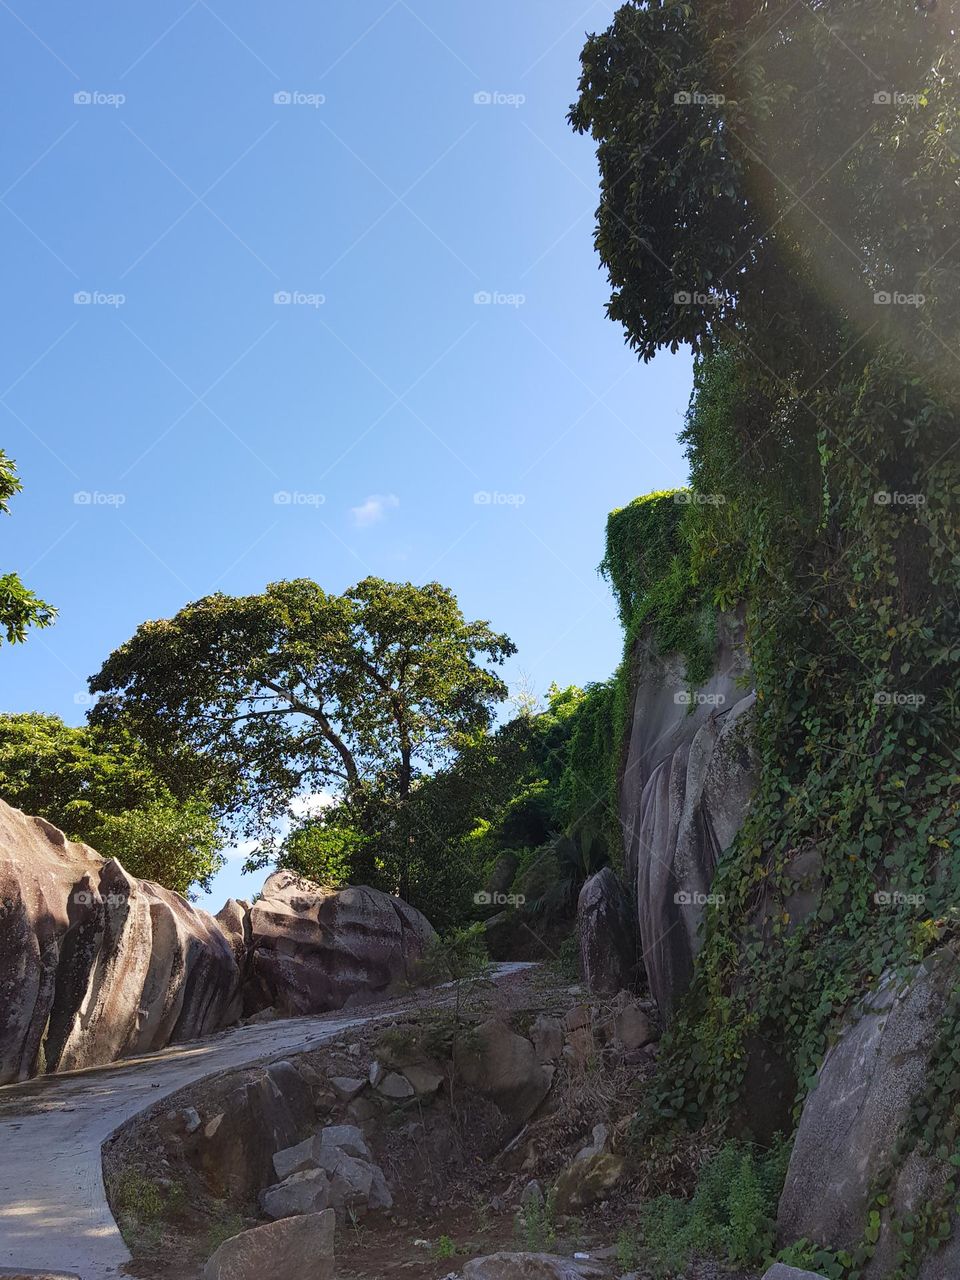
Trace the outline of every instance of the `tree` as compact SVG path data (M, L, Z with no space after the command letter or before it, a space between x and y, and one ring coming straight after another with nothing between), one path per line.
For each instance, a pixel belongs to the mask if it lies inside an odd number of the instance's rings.
M178 799L154 772L141 747L129 737L110 738L94 728L68 726L56 716L29 713L0 716L0 798L30 814L40 816L64 830L69 837L89 844L105 857L117 857L131 875L155 881L186 896L196 884L205 890L222 863L216 819L210 805L201 794Z
M19 643L25 640L27 631L31 626L44 627L51 625L56 616L56 610L27 588L16 573L0 574L0 645L5 637L8 644ZM0 449L0 514L9 514L9 499L22 488L13 460Z
M459 743L489 728L494 705L506 697L508 688L492 668L515 651L511 641L482 621L466 622L451 591L439 584L392 584L371 576L342 595L331 595L307 578L271 584L262 594L234 598L218 592L188 605L171 619L146 623L110 657L91 682L91 689L104 695L90 716L96 725L123 727L144 743L161 774L171 782L169 760L186 752L189 770L196 765L223 812L251 832L264 836L297 793L333 789L356 809L370 793L404 803L416 779L447 758Z

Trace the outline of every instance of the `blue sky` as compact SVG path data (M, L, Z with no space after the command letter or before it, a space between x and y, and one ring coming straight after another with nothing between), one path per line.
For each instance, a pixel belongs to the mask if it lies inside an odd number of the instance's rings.
M687 471L676 438L691 386L691 360L683 353L640 365L603 311L608 290L591 242L597 187L593 146L566 126L584 33L606 27L612 7L582 0L490 0L478 7L440 0L325 0L321 3L183 0L165 5L14 3L0 8L6 141L0 205L8 305L0 363L0 445L17 460L24 486L3 529L3 562L61 609L57 626L0 655L0 706L6 711L43 710L80 723L87 677L144 619L162 617L213 589L246 594L282 577L308 576L337 591L368 575L450 584L468 615L487 618L519 645L508 677L528 676L535 688L605 678L619 659L620 637L609 592L597 575L606 512L640 493L683 483ZM215 885L214 906L240 886L236 859Z

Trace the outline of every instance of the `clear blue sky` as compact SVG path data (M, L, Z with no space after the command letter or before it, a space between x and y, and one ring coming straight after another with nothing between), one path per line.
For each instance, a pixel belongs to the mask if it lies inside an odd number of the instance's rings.
M3 563L61 609L56 627L1 655L1 709L43 710L80 723L87 676L145 619L165 616L213 589L245 594L281 577L310 576L335 592L366 575L450 584L468 615L488 618L519 645L508 675L530 674L535 688L605 678L619 659L620 637L609 592L597 575L606 512L644 492L683 483L687 472L676 438L691 383L690 357L678 354L640 366L603 310L608 290L591 242L597 187L593 146L566 126L584 33L607 26L612 7L583 0L492 0L473 6L441 0L181 1L166 4L14 2L0 7L6 135L1 208L7 305L2 361L0 445L16 458L25 487L3 527ZM215 886L216 905L239 885L236 860Z

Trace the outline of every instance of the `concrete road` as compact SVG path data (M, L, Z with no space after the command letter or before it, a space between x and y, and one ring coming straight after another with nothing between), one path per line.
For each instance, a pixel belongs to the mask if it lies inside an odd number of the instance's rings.
M235 1028L200 1041L183 1043L154 1054L123 1060L105 1067L41 1077L27 1083L0 1087L0 1277L6 1269L73 1274L84 1280L116 1280L130 1256L107 1204L102 1177L101 1146L119 1126L157 1101L202 1078L229 1069L275 1060L315 1047L353 1027L394 1015L389 1004L379 1003L367 1012L335 1013ZM532 966L523 964L496 965L496 979Z

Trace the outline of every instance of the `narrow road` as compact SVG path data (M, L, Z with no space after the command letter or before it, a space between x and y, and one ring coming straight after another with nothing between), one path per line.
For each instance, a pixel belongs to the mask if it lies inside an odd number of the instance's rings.
M83 1280L117 1280L130 1256L107 1204L102 1177L101 1150L104 1140L133 1116L187 1085L224 1070L272 1061L315 1047L348 1029L391 1016L392 1005L381 1003L368 1012L349 1015L340 1012L231 1029L203 1040L178 1044L160 1052L96 1068L38 1078L27 1083L0 1087L0 1277L6 1268L76 1276ZM525 964L496 965L493 976L497 979L533 966Z

